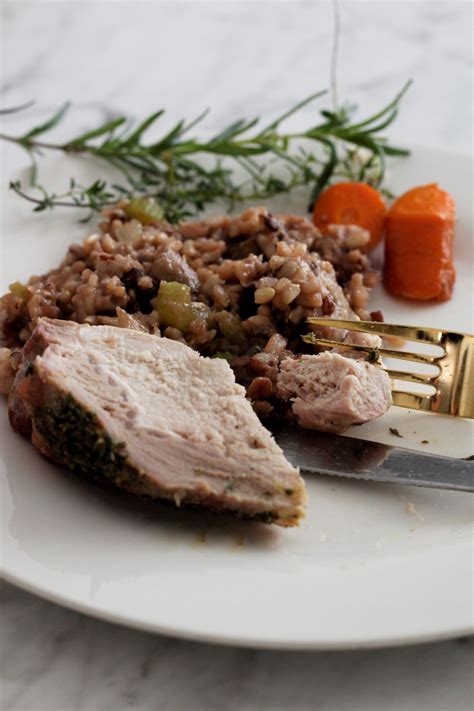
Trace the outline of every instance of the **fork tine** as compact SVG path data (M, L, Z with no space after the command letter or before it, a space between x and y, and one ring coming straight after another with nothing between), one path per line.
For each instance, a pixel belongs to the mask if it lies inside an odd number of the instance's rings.
M409 372L390 369L386 369L387 374L393 379L407 382L425 385L429 385L433 387L436 387L435 383L433 382L437 375L433 376L424 374L414 374Z
M382 336L395 336L400 337L406 340L430 343L437 345L442 341L444 333L438 329L387 324L379 322L369 321L357 321L318 317L309 317L306 322L327 327L340 328L355 331L372 333Z
M431 411L432 407L432 396L428 396L395 390L392 390L392 398L393 404L402 407L419 410L427 411Z
M435 356L424 354L400 351L391 349L380 348L376 349L379 355L392 358L427 364L435 364L444 356ZM329 347L360 351L364 352L368 354L374 352L374 349L363 345L345 343L329 339L319 338L314 334L307 334L301 337L305 342Z

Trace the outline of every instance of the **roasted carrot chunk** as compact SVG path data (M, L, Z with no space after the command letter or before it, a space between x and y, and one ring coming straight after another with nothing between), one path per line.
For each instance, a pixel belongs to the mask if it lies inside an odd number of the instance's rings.
M384 282L388 291L395 295L413 299L441 301L448 300L451 296L455 280L455 271L452 260L455 217L455 203L451 195L434 183L409 190L394 202L387 215L386 226Z
M384 223L386 212L386 206L383 198L377 190L366 183L352 182L341 182L331 186L321 193L314 207L313 214L313 222L323 233L329 224L356 225L369 231L370 239L366 249L371 249L381 241L384 233Z

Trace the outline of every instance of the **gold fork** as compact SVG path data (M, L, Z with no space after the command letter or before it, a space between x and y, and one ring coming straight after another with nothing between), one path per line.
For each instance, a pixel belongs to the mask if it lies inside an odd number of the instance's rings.
M395 325L370 321L356 321L314 317L310 317L306 321L316 325L379 335L383 337L397 337L405 340L439 346L443 349L444 353L440 355L431 355L380 348L374 353L374 349L369 346L351 344L319 337L313 333L302 336L305 342L325 346L349 349L373 354L376 359L378 355L410 362L434 365L438 367L439 372L433 375L386 369L392 379L411 383L432 386L436 391L431 395L393 390L393 403L399 406L441 414L474 419L474 336L467 334L437 329Z

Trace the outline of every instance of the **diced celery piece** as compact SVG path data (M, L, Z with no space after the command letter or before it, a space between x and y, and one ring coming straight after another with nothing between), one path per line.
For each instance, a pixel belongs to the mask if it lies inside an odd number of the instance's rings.
M210 315L210 310L206 305L200 302L192 302L191 294L191 290L189 286L175 282L161 282L156 301L155 308L159 316L159 321L161 325L173 327L185 332L189 330L190 326L194 319L201 318L207 321Z
M25 303L29 300L31 294L28 288L19 281L17 281L9 285L9 289L11 293L15 296L19 298Z
M191 289L188 285L177 282L166 282L162 281L160 284L159 290L157 298L157 303L164 302L172 302L182 304L190 304L192 300L191 297Z
M132 198L129 203L125 206L124 211L130 218L134 218L147 225L159 223L163 221L164 215L163 209L161 207L153 197L139 197L135 198Z
M172 327L184 332L188 331L191 324L195 317L191 309L189 304L181 304L169 301L157 305L157 309L159 317L159 321L160 325Z
M223 335L232 343L242 343L245 339L245 335L239 317L226 311L219 320L219 327Z

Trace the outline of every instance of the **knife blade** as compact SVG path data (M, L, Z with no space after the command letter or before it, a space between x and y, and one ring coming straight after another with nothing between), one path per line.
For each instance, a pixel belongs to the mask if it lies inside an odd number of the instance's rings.
M396 446L387 445L354 438L288 427L283 427L272 430L276 440L291 463L304 471L326 475L352 478L389 483L474 492L474 461L424 453Z

